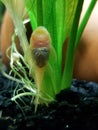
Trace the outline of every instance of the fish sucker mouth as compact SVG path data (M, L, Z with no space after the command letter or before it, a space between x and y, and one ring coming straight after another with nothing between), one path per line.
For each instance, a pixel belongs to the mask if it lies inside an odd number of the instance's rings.
M45 47L42 47L38 48L34 48L32 51L33 58L35 61L37 66L40 67L40 68L45 66L49 58L49 54L50 54L49 48Z

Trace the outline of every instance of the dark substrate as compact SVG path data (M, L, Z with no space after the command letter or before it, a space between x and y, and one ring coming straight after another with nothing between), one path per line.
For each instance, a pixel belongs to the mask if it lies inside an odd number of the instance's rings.
M62 91L59 95L56 96L56 102L52 103L47 107L46 106L42 106L38 107L38 109L36 113L34 113L34 106L28 107L28 106L24 108L25 117L24 115L17 104L15 102L11 101L11 98L13 94L13 89L17 83L11 81L6 78L0 73L0 130L75 130L88 130L86 129L93 130L98 130L98 86L96 83L90 82L88 83L84 81L80 81L73 79L72 85L70 90L66 90ZM29 101L26 97L25 100Z

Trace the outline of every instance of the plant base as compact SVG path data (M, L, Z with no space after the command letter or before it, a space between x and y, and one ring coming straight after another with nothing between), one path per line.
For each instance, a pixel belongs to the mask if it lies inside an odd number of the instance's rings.
M73 82L70 90L66 90L62 91L59 95L56 96L57 101L52 103L48 106L39 106L37 111L35 114L34 110L34 106L28 107L30 106L26 106L24 109L25 117L18 106L18 105L10 100L12 96L13 92L13 89L16 83L13 83L4 77L3 77L1 73L0 74L0 130L30 130L34 129L35 130L50 130L54 129L65 130L74 130L72 129L79 130L87 129L92 130L97 130L98 128L98 85L94 83L90 82L88 83L84 81L73 80ZM25 96L25 101L26 99L28 103L28 98L27 100Z

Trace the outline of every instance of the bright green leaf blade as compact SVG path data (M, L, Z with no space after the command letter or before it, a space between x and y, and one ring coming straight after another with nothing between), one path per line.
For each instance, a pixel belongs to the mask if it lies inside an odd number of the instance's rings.
M77 32L79 21L80 15L82 10L83 0L79 1L81 0L78 0L77 6L74 19L71 32L70 37L68 44L67 52L65 65L63 77L62 82L62 89L69 88L71 84L73 71L74 57L74 49L75 43Z
M56 0L47 0L49 1L43 0L43 24L48 30L51 36L52 42L52 44L56 51L57 38L56 31L56 23L55 8Z
M79 0L66 0L65 7L65 17L64 22L65 24L64 29L64 33L65 37L69 36L70 34L70 33L72 26L75 14L78 1Z
M58 89L56 84L59 84L61 80L61 67L58 67L57 54L56 50L57 46L57 32L56 27L57 29L56 22L56 0L47 0L49 1L43 0L42 2L43 14L42 12L43 16L43 26L45 26L49 32L51 36L53 49L54 50L52 54L50 55L49 62L51 68L51 70L49 70L47 67L46 70L47 70L45 75L46 75L47 75L47 76L45 76L44 76L43 82L44 86L43 84L44 87L47 86L47 82L48 84L50 84L48 85L52 87L50 89L53 89L55 94L58 93L59 89L60 89L58 86ZM46 81L48 80L50 79L50 82L49 83ZM45 77L49 76L51 78L47 78ZM51 76L52 73L54 76L51 77ZM52 71L50 74L50 72L52 69ZM55 78L52 79L52 77L53 77ZM46 92L49 93L49 92L50 91ZM49 89L49 87L47 88ZM62 55L61 56L62 58Z
M38 26L43 26L43 8L42 1L44 0L37 0L37 20Z
M71 28L72 28L73 21L76 9L77 3L78 0L57 0L56 3L56 26L57 34L56 32L57 36L57 40L56 47L58 59L58 67L60 68L62 68L62 50L64 42L67 37L69 37ZM59 70L61 71L63 69Z
M37 27L37 12L36 14L37 10L37 6L36 8L37 3L36 0L24 0L25 4L26 8L27 6L28 13L30 20L32 28L32 30L36 29Z

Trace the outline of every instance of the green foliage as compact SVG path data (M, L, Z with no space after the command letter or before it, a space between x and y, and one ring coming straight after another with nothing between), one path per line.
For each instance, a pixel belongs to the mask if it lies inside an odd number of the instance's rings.
M80 24L79 28L78 29L76 40L75 45L75 49L74 47L75 51L79 42L79 40L81 37L83 31L87 23L91 13L92 13L92 11L97 1L96 0L92 0L91 3L90 3L85 15L84 16L84 17L81 23Z
M11 16L15 26L15 34L12 38L11 55L11 67L13 72L18 76L19 80L19 82L23 84L23 89L26 88L30 91L19 94L17 91L18 95L14 96L13 100L15 100L23 95L31 95L35 97L35 101L34 101L36 105L42 103L48 104L50 102L55 100L55 95L59 93L61 90L69 88L72 80L73 68L74 59L74 55L77 45L82 33L85 26L93 8L96 2L96 0L92 0L92 1L83 20L79 27L79 20L84 0L21 0L22 4L22 10L27 13L31 23L32 29L32 31L34 31L40 26L46 28L50 35L51 39L51 43L48 43L51 45L49 59L44 67L45 68L41 68L36 65L33 58L32 57L32 48L30 48L29 43L27 39L26 33L26 29L23 23L25 19L23 13L19 13L20 8L18 9L15 7L19 4L19 0L1 0L5 5L9 12ZM64 69L64 71L62 74L62 50L64 42L69 36L68 48L67 49L66 61ZM19 38L21 47L22 47L24 54L25 55L21 55L17 50L15 44L15 36L17 34ZM26 69L28 69L30 78L28 76ZM18 67L22 73L22 76L19 72ZM20 61L22 61L23 62L25 66L22 65ZM35 81L36 82L32 82L33 77ZM15 80L16 77L12 79ZM16 56L16 58L14 57L12 56ZM18 58L17 60L17 56L19 56Z
M66 86L66 88L70 87L72 78L73 71L74 57L74 49L76 38L77 32L79 21L80 16L82 8L83 2L83 0L79 1L78 2L74 18L72 27L69 40L68 45L67 51L66 60L64 71L62 83L62 88L63 90Z
M42 90L46 89L45 90L45 92L48 93L52 94L54 91L54 95L61 91L62 73L62 49L64 41L66 38L66 37L70 35L70 31L72 26L73 21L75 12L77 5L78 0L71 0L67 1L63 0L47 0L49 1L44 0L40 0L38 1L36 0L32 2L33 4L29 1L26 1L26 3L31 21L31 23L34 31L35 27L34 25L41 26L43 26L48 29L49 32L51 36L52 41L52 45L56 54L56 58L55 59L55 54L50 55L49 64L46 68L45 75L43 81ZM31 4L32 6L37 8L30 10ZM32 20L34 18L36 19L33 21ZM35 21L37 22L33 23ZM49 91L51 90L52 88L52 91ZM58 60L53 60L56 59ZM52 77L51 75L52 73ZM49 85L48 83L49 81ZM50 87L50 90L49 89Z

